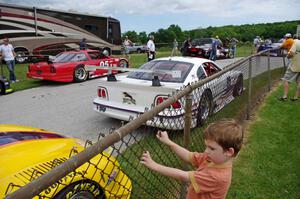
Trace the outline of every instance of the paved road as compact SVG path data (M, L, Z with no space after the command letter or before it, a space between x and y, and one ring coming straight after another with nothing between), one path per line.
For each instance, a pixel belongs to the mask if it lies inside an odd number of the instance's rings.
M105 117L98 114L93 110L92 100L96 95L96 90L99 80L99 78L82 83L76 83L61 85L47 85L40 87L17 92L4 96L0 96L0 124L14 124L32 126L42 128L53 131L59 132L66 135L83 139L95 140L98 136L99 132L105 132L112 127L116 127L120 126L120 121L115 119ZM216 61L223 67L233 62L235 60L230 59L226 60Z

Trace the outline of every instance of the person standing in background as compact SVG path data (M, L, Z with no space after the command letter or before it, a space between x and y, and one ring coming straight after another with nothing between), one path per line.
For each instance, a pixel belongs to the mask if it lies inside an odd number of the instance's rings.
M86 50L87 49L86 38L84 38L80 41L79 45L79 49L82 50Z
M211 50L209 59L213 61L216 61L217 57L217 52L218 46L222 46L222 42L217 35L216 37L212 39L212 48Z
M154 60L155 58L155 54L156 54L155 50L154 37L155 36L151 35L150 34L149 39L147 43L147 48L148 52L147 50L148 61Z
M259 36L255 36L257 37L253 40L253 46L254 48L253 53L257 53L258 52L258 48L259 48L261 42L261 38Z
M173 47L172 51L171 56L174 56L175 55L176 57L178 48L178 43L175 37L173 43Z
M130 57L129 53L130 55L130 49L129 51L130 46L134 45L133 44L129 38L127 37L129 36L125 36L124 42L123 43L124 51L123 51L125 56L129 63L129 65L131 65L130 62Z
M15 62L15 58L16 54L15 54L13 46L10 43L9 45L9 40L8 38L4 38L3 40L3 44L0 47L0 61L2 61L2 56L6 63L9 71L9 75L11 83L19 82L20 81L16 79L16 76L14 70Z
M236 38L232 38L230 41L230 49L232 54L232 58L235 58L236 53L237 43L239 42Z
M188 50L191 46L191 38L189 37L184 41L183 46L181 50L182 54L182 56L187 56L188 54Z

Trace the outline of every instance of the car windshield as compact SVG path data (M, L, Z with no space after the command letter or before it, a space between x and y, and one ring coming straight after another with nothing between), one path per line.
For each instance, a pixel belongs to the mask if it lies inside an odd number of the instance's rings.
M86 61L87 59L86 55L83 53L62 53L58 55L57 55L53 61L55 63L73 62L82 61Z
M2 134L0 131L0 146L5 145L11 143L22 141L34 140L39 139L44 139L59 138L63 138L65 137L57 134L51 134L32 132L13 132L7 133L3 132Z
M194 46L199 45L211 44L212 43L212 39L210 38L199 38L201 39L196 39L192 40L191 44Z
M130 72L128 76L127 77L129 78L145 80L152 80L154 74L157 75L162 82L166 82L183 83L186 78L191 69L192 69L193 65L192 63L183 62L168 60L161 60L157 61L154 61L148 62L141 66L140 69L150 70L154 72ZM172 75L172 72L178 72L181 74L177 75Z

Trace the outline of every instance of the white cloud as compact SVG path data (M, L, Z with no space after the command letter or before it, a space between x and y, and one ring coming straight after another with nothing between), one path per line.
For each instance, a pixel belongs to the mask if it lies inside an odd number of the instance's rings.
M69 10L71 9L86 13L86 12L94 14L105 15L119 15L117 14L139 15L143 16L148 15L160 15L169 13L172 14L176 13L181 14L193 12L213 17L217 16L228 17L233 17L250 16L254 17L258 16L277 15L282 16L287 15L291 15L296 17L300 17L300 0L280 0L282 1L274 0L212 0L208 1L200 0L150 0L146 1L128 0L67 0L63 1L59 0L27 0L26 2L19 0L0 0L0 2L23 4L29 5L31 4L38 7L47 7L55 9Z
M300 19L300 0L208 0L149 0L145 1L135 0L50 0L0 0L0 2L44 8L49 8L63 10L75 10L82 13L101 15L114 17L121 21L122 26L122 30L151 31L155 31L160 28L167 27L172 24L178 24L184 29L190 29L202 26L218 26L231 24L235 25L253 23L261 23L281 21L296 20Z

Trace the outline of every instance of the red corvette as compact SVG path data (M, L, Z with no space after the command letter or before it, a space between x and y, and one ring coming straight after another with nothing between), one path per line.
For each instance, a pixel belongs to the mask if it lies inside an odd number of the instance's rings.
M84 67L86 65L93 65L110 67L122 67L127 68L129 67L127 59L121 58L114 58L104 55L103 53L96 50L82 50L78 51L73 51L63 52L59 54L51 61L45 62L47 61L35 63L30 64L27 73L27 77L32 78L54 81L63 82L81 82L91 78L107 75L109 70L99 69L92 71L86 71ZM117 71L113 71L113 73L117 73Z

